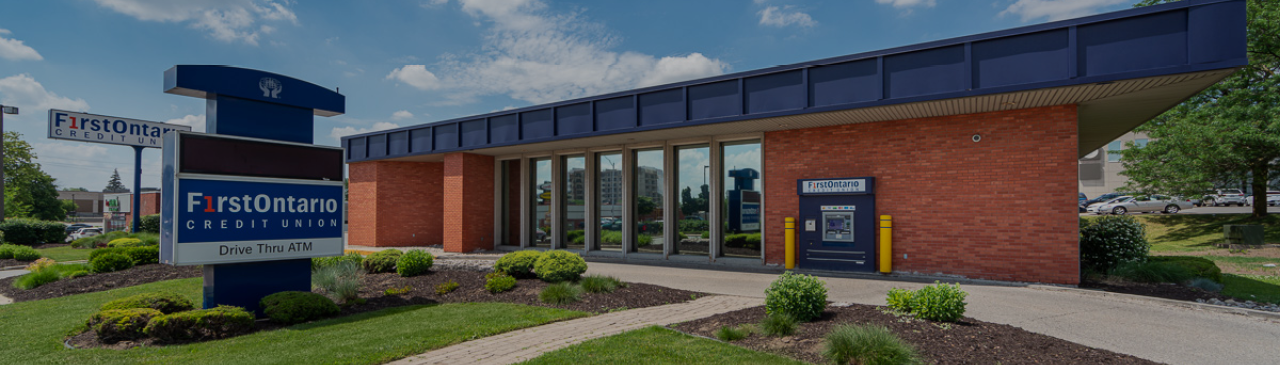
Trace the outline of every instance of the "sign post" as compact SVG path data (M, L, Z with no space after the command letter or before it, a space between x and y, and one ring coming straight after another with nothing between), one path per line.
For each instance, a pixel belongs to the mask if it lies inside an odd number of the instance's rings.
M345 113L345 97L334 91L295 78L257 70L214 65L177 65L164 72L164 92L206 99L206 135L174 133L165 136L166 154L161 222L161 261L176 265L204 265L204 308L230 304L261 314L258 303L264 296L283 291L310 291L310 257L333 256L342 254L342 149L313 146L314 124L313 115L330 116Z

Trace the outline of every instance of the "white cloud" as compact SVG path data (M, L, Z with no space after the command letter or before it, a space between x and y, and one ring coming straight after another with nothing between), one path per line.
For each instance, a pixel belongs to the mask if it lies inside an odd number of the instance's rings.
M255 26L260 21L286 22L297 25L297 16L284 4L269 0L186 0L182 1L162 0L95 0L99 5L143 21L185 23L192 28L206 31L215 39L226 42L240 41L257 46L260 35L274 32L274 27L266 25Z
M187 115L183 117L165 121L165 123L181 125L191 126L193 131L198 132L205 132L206 124L206 118L204 114L199 115Z
M879 4L890 4L896 8L910 8L920 6L933 8L936 4L936 0L874 0ZM1077 1L1075 0L1067 0L1070 1Z
M1130 0L1018 0L1000 13L1001 16L1012 14L1020 16L1022 22L1026 22L1036 19L1045 18L1049 21L1053 21L1084 16L1101 12L1104 8L1117 5L1128 4Z
M424 65L409 65L393 70L387 77L410 85L422 90L449 90L445 100L435 100L434 104L463 104L486 95L506 95L514 99L535 103L543 103L722 74L730 68L728 64L699 53L661 57L633 52L620 52L612 50L621 41L601 25L584 20L577 14L551 14L542 2L535 0L460 0L462 10L490 28L480 51L466 55L444 55L431 71Z
M22 60L43 60L43 57L35 50L32 47L25 45L23 41L15 39L7 38L0 36L0 58L17 61ZM0 29L0 35L10 35L11 31L4 29Z
M391 117L392 120L398 120L396 121L402 120L414 118L414 114L408 111L404 110L400 110L393 113Z
M357 128L349 126L341 127L336 127L332 129L330 136L336 140L340 140L341 138L346 136L371 132L392 129L400 127L398 124L389 122L378 122L369 128Z
M427 0L420 3L420 6L424 8L431 8L440 6L448 3L448 0Z
M0 79L0 104L18 106L22 114L29 114L40 115L50 109L59 109L73 111L84 112L89 110L89 104L81 98L73 99L61 96L47 90L42 85L29 75L24 73Z
M757 13L761 16L758 24L763 25L777 27L785 27L793 25L804 27L812 27L818 24L807 13L789 10L790 6L782 8L775 6L769 6Z

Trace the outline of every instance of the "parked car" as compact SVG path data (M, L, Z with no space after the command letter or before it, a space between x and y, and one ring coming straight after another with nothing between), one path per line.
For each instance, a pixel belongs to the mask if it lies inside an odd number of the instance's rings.
M1088 200L1087 196L1083 193L1078 193L1078 202L1079 212L1081 213L1085 213L1087 208L1085 204Z
M1108 212L1100 210L1105 206L1108 206L1115 203L1133 198L1127 195L1122 195L1103 202L1095 203L1091 204L1086 208L1086 212L1091 213L1100 214L1104 214Z
M83 227L68 236L68 241L73 241L77 239L87 237L91 237L103 234L103 228L99 227Z
M1194 206L1185 201L1176 200L1166 196L1155 195L1149 196L1127 197L1099 206L1096 211L1097 214L1103 214L1107 213L1121 215L1131 212L1160 212L1170 214L1174 214L1185 209L1190 209Z
M1274 196L1280 196L1280 191L1267 191L1265 195L1268 202ZM1247 206L1252 206L1254 203L1254 199L1255 199L1253 195L1250 195L1245 198Z
M76 223L74 224L68 225L65 230L67 234L71 234L76 232L77 231L81 228L92 227L91 225L82 223Z
M1223 190L1218 190L1216 194L1206 197L1204 204L1211 206L1227 206L1233 204L1240 206L1244 206L1246 202L1245 196L1241 190L1237 189L1221 189Z
M1119 197L1126 196L1131 196L1135 194L1120 192L1112 192L1114 193L1109 193L1098 196L1092 199L1088 200L1084 204L1086 208L1093 205L1107 202Z
M1280 206L1280 195L1268 195L1266 201L1267 206Z

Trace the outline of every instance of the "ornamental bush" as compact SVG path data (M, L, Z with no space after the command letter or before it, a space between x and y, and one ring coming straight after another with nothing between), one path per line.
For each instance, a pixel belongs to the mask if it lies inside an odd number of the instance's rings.
M789 271L780 276L765 290L766 298L766 314L780 313L789 315L799 321L806 322L818 318L826 307L827 293L824 282L813 276L793 273Z
M358 267L362 267L364 257L358 253L354 252L350 252L342 256L320 257L312 258L311 269L314 271L323 267L331 266L339 262L353 262Z
M344 304L359 301L359 291L363 284L364 273L360 264L354 261L338 261L331 265L320 267L312 271L311 283L313 287L322 289L328 295L335 300Z
M912 307L911 303L914 292L911 290L895 288L890 288L886 300L889 307L902 312L909 313L912 311Z
M66 225L58 222L40 220L28 218L11 218L0 222L0 231L4 232L4 238L5 242L31 246L41 243L63 243L66 237Z
M371 254L363 260L364 269L369 273L377 273L394 272L396 263L403 253L395 249L388 249Z
M80 238L72 241L71 246L77 248L88 248L105 247L107 243L114 239L130 237L130 233L122 231L112 231L100 235Z
M1145 229L1142 223L1132 216L1105 216L1092 220L1087 226L1082 222L1080 244L1081 264L1087 270L1099 273L1107 273L1122 263L1129 262L1141 262L1146 261L1150 246L1145 236Z
M21 246L14 245L8 244L0 244L0 259L13 259L14 250Z
M41 270L17 277L12 284L16 289L29 290L48 283L55 282L61 279L60 275L57 271L51 270Z
M144 329L152 319L163 315L160 311L148 308L130 308L128 309L113 309L97 312L90 317L86 324L95 331L96 337L104 343L113 343L128 340L136 340L145 337Z
M579 301L581 297L582 289L579 287L567 282L562 282L549 285L539 293L539 299L544 303L559 305L573 303Z
M837 327L825 337L823 356L837 364L882 364L886 365L895 364L917 364L922 362L913 346L901 340L886 327L869 325L850 325L846 324Z
M448 280L450 281L436 285L435 290L437 295L442 295L447 294L457 289L461 285L453 280Z
M768 314L760 323L759 326L764 334L777 337L788 336L794 334L797 326L797 321L789 315L781 313Z
M331 300L323 295L309 292L293 291L288 291L271 294L265 297L260 301L260 305L265 315L273 321L284 324L293 324L306 322L335 315L340 312L340 308Z
M88 262L95 273L104 273L118 271L128 269L133 266L132 260L127 256L121 253L107 253L95 257Z
M139 228L141 232L157 233L157 235L160 231L160 214L153 214L151 215L143 215L139 221Z
M143 246L143 241L139 239L135 238L120 238L108 242L106 247L110 248L137 247Z
M610 293L621 287L626 287L625 283L615 277L599 275L588 275L581 278L579 282L580 286L588 293Z
M1196 277L1196 273L1190 268L1171 262L1127 262L1121 264L1114 268L1108 273L1110 276L1123 278L1131 281L1149 283L1169 283L1182 284Z
M153 337L162 342L171 343L227 338L248 332L254 325L254 316L240 307L226 306L219 306L215 308L174 313L152 318L143 331L148 336Z
M521 251L517 251L505 254L494 263L494 270L504 272L514 277L521 278L532 278L536 276L533 273L534 267L537 261L541 256L543 252L532 250L525 250Z
M510 290L516 285L517 281L516 279L500 271L486 274L486 280L485 289L494 294Z
M144 293L131 296L110 301L101 306L99 310L114 310L144 308L157 310L164 314L169 314L186 311L194 309L194 304L186 298L176 293L166 291L164 292L156 292Z
M18 246L13 249L12 254L12 259L20 261L32 261L37 260L41 258L41 254L35 249L31 247L25 246Z
M420 275L426 273L433 266L434 258L430 253L422 250L410 250L399 257L396 263L396 272L403 277L410 277Z
M967 293L960 289L958 284L951 285L935 282L935 284L927 286L915 291L911 300L911 311L916 317L936 321L953 322L959 320L964 314L966 305L965 300Z
M534 266L534 271L541 280L551 282L576 281L587 269L587 265L585 261L582 257L575 253L559 250L544 252L537 260Z

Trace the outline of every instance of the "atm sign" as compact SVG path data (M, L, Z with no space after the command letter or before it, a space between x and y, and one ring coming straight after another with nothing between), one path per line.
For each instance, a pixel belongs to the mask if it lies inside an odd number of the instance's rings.
M811 180L802 182L802 193L866 193L867 183L865 179L842 179L840 180Z

